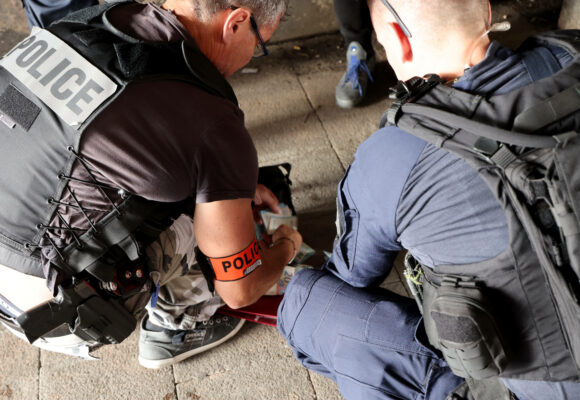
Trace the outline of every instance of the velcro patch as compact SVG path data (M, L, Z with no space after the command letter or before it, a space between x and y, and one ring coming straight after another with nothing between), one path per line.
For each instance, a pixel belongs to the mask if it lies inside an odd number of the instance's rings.
M243 278L253 272L256 268L262 264L260 250L256 237L253 242L247 247L238 253L227 257L217 258L212 258L208 257L216 276L216 280L221 281L234 281Z
M14 123L20 125L24 130L28 131L37 117L41 110L36 104L29 99L11 84L5 90L0 96L0 111L2 114L0 118L7 126L12 127Z

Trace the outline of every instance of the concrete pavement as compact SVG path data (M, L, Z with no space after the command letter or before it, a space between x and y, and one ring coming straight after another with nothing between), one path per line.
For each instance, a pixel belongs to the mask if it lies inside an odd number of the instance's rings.
M330 250L334 234L334 202L337 184L348 166L358 145L375 130L381 114L389 105L386 99L387 87L395 81L380 51L375 83L371 86L368 98L360 108L343 111L334 105L334 88L345 69L344 44L337 32L326 34L326 28L317 28L316 36L309 39L298 39L270 45L271 56L255 61L230 79L246 116L247 126L257 146L261 166L287 161L292 164L293 195L300 220L299 227L307 243L318 250ZM139 366L137 360L137 332L120 345L105 347L95 352L100 361L84 361L36 349L17 339L0 327L0 399L23 400L113 399L148 400L226 400L236 399L269 400L339 400L341 396L333 382L305 369L295 360L291 351L275 328L247 322L239 334L224 345L174 366L152 371ZM28 27L19 0L1 0L0 5L0 55L28 34ZM527 34L543 28L532 25L513 9L501 3L496 16L509 18L517 28L499 37L514 46ZM399 264L384 284L390 289L405 295ZM310 3L325 10L322 25L332 27L334 22L328 0Z

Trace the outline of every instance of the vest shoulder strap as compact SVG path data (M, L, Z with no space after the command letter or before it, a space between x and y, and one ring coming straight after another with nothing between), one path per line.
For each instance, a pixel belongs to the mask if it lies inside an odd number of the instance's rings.
M108 14L113 8L124 5L127 1L120 1L92 7L73 13L51 25L48 29L67 43L101 70L122 84L137 80L158 79L174 79L188 82L214 95L228 99L237 105L237 99L230 85L199 49L192 40L187 42L162 43L142 41L127 35L112 25L108 18Z

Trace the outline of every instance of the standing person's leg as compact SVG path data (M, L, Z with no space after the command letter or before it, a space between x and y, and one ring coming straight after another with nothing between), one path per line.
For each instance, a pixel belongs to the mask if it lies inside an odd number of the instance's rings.
M350 286L326 271L302 270L295 276L288 287L278 313L278 328L292 347L297 358L303 365L336 381L341 392L346 399L382 399L389 398L442 400L464 380L452 374L446 363L428 347L420 314L413 300L399 296L383 289L364 290Z
M22 0L23 5L30 27L37 26L43 28L48 26L53 22L71 13L87 7L93 6L99 4L98 0Z
M339 27L341 33L347 45L352 41L360 43L369 57L374 55L374 50L372 46L372 37L373 29L369 11L366 0L334 0L334 9Z
M220 297L209 291L207 283L195 259L195 241L192 218L183 215L152 244L147 249L146 253L153 285L158 287L146 307L148 315L141 322L139 350L139 362L147 368L158 368L178 362L191 356L213 348L235 335L243 325L243 320L226 316L214 315L217 309L224 304Z
M347 63L347 71L342 77L335 91L336 102L339 107L346 108L354 107L362 101L365 95L369 79L373 80L371 74L375 64L375 55L372 43L372 37L373 29L369 11L366 0L334 0L334 8L340 31L347 45L346 59Z

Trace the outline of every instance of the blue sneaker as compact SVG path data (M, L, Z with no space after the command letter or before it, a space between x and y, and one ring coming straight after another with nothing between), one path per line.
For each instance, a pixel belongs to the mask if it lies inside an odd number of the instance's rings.
M335 91L336 104L342 108L352 108L361 102L366 94L366 90L369 79L372 83L373 79L371 73L375 65L375 57L371 56L367 61L367 54L360 43L354 41L349 44L346 56L347 62L347 71L342 77Z

